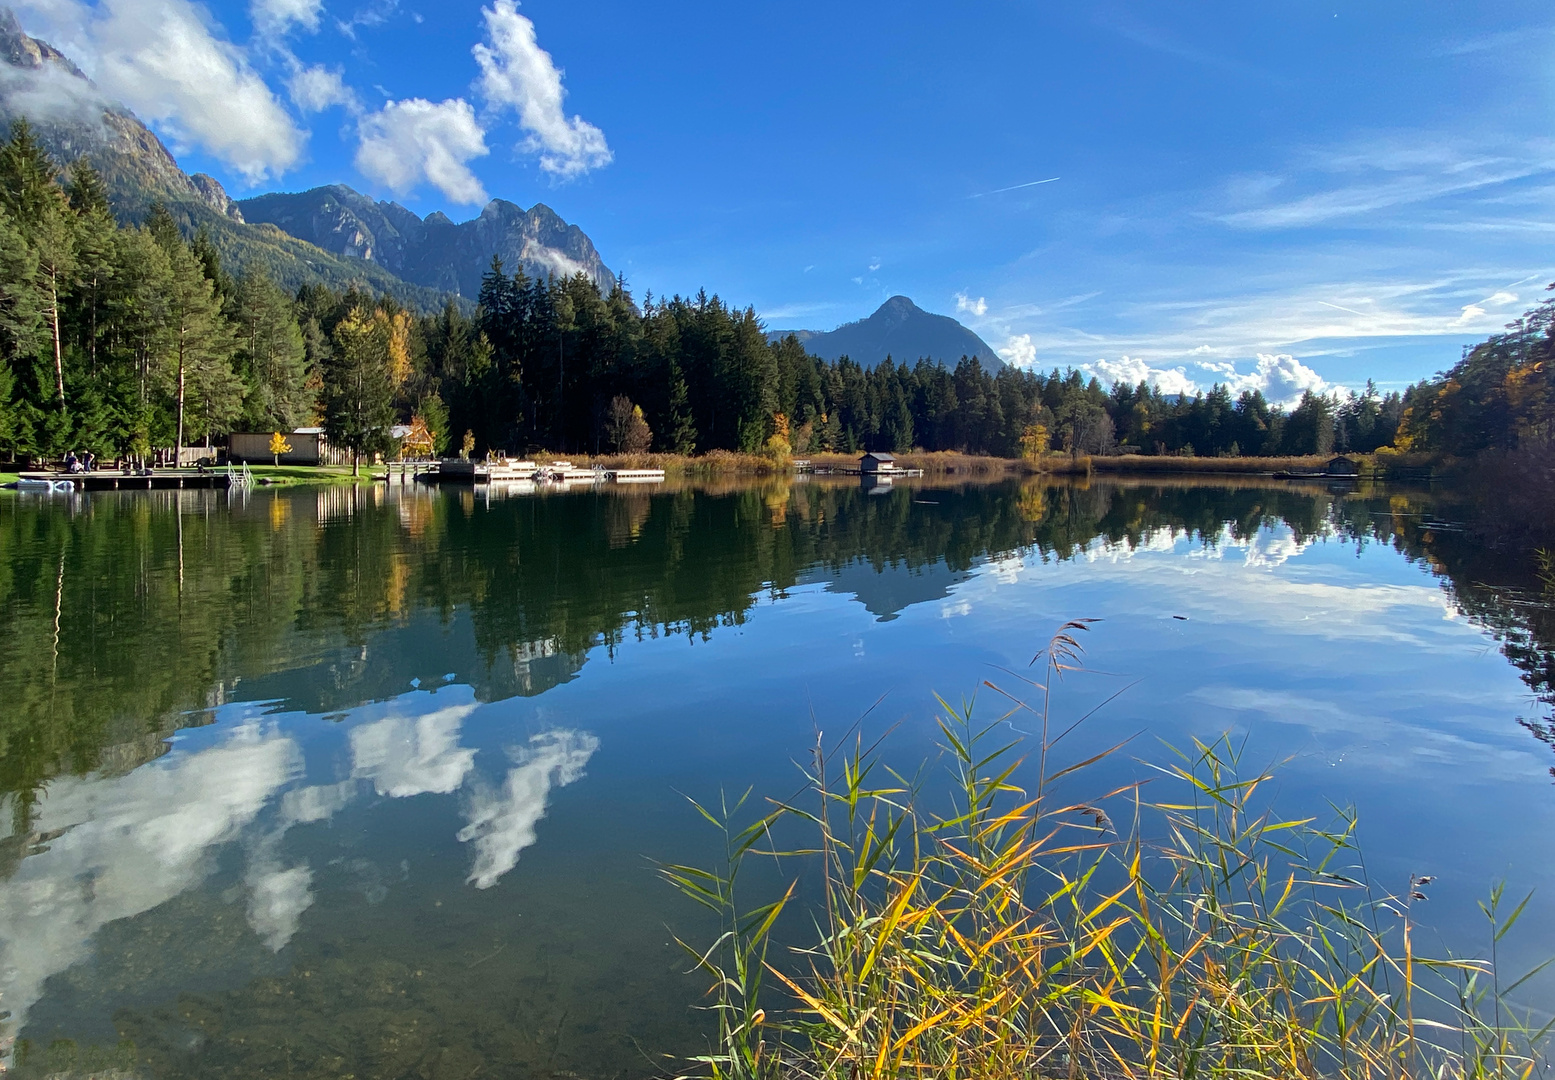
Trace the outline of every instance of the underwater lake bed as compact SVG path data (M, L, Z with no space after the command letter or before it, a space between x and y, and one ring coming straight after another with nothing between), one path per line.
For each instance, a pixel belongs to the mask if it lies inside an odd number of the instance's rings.
M706 940L708 927L655 873L655 861L710 862L718 846L686 798L789 796L818 733L888 732L892 759L934 768L937 700L971 697L986 680L1012 687L1059 623L1088 617L1087 666L1057 687L1056 709L1071 718L1098 710L1063 746L1075 761L1129 738L1097 777L1106 788L1148 777L1175 752L1224 737L1258 768L1277 762L1278 805L1290 817L1355 806L1369 876L1396 891L1415 873L1435 878L1421 926L1436 953L1482 954L1486 932L1475 905L1496 879L1536 898L1507 948L1531 963L1555 952L1547 905L1555 879L1554 723L1555 609L1528 558L1475 542L1450 491L1230 481L915 483L869 492L853 480L796 480L526 496L409 486L0 497L0 1013L7 1058L22 1074L118 1068L150 1076L661 1076L704 1047L703 983L674 939ZM1519 995L1536 1010L1555 1004L1555 983L1536 978Z

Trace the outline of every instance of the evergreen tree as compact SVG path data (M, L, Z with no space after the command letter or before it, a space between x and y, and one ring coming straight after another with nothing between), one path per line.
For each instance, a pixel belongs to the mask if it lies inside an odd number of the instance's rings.
M236 283L232 306L238 341L238 364L249 389L244 418L246 425L256 430L292 430L309 420L313 402L308 383L308 348L290 299L261 269L243 273Z
M175 405L174 463L185 444L187 411L192 379L203 427L208 418L235 416L242 402L242 383L231 374L231 358L234 346L230 326L222 313L213 282L204 274L204 265L188 247L180 243L168 253L170 270L166 296L167 304L161 354L162 374L172 387Z
M394 385L391 373L389 321L353 312L337 325L332 336L334 348L323 370L323 405L325 433L332 442L352 452L353 474L359 473L360 456L388 451L389 431L394 419L393 408Z

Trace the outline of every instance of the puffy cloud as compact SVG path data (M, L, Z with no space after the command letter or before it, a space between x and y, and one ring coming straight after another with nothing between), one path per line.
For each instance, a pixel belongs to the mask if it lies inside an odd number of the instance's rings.
M472 51L482 73L478 83L479 90L493 110L512 109L517 112L521 127L530 134L520 149L540 155L540 167L558 178L569 179L610 163L614 159L602 131L576 115L568 119L563 109L562 73L555 66L550 55L538 46L533 22L518 13L515 0L497 0L492 8L483 8L488 42L477 44Z
M1289 407L1297 403L1306 391L1322 394L1348 392L1345 387L1330 383L1290 354L1261 354L1257 355L1254 370L1242 373L1234 362L1200 361L1195 366L1206 374L1202 379L1194 379L1184 367L1156 367L1144 359L1125 355L1115 361L1103 358L1080 366L1080 370L1095 377L1105 385L1121 382L1132 385L1145 381L1164 394L1194 394L1215 383L1225 385L1235 398L1245 391L1258 390L1273 404Z
M317 32L323 8L322 0L251 0L250 15L256 29L262 34L280 36L295 26L310 32Z
M69 0L56 0L23 8L56 34L50 36L79 61L107 98L120 101L167 136L177 148L199 147L253 182L284 173L300 159L307 138L249 62L245 52L220 36L190 0L102 0L95 7Z
M1125 355L1116 361L1099 359L1090 364L1082 365L1080 369L1094 376L1104 385L1108 386L1118 382L1135 385L1142 381L1153 386L1163 394L1192 394L1199 388L1182 368L1157 368L1140 358Z
M988 307L986 298L982 297L971 298L964 292L955 293L956 307L957 313L968 313L976 317L981 317L986 314Z
M359 124L360 143L354 162L362 174L387 186L398 194L408 194L424 181L432 184L451 200L466 204L480 204L488 200L485 190L466 163L490 153L472 107L460 98L435 104L422 98L387 102L380 111L364 117Z
M1035 364L1037 349L1030 334L1010 335L998 351L1003 359L1012 366L1023 368L1030 368Z
M314 65L299 68L286 83L292 102L304 112L317 113L337 105L344 106L353 113L361 110L360 102L354 90L345 85L341 71L320 65Z
M1297 403L1306 391L1321 394L1344 391L1344 388L1327 382L1313 370L1288 354L1273 355L1260 353L1257 357L1255 371L1240 374L1232 363L1201 362L1198 366L1213 374L1214 380L1225 384L1235 397L1245 391L1258 390L1272 403L1288 406Z
M475 751L458 745L463 720L476 708L473 704L445 708L416 717L390 715L351 730L350 739L353 761L353 778L371 780L378 794L404 798L425 793L451 793L460 787L473 764Z
M514 867L522 850L537 842L536 825L544 815L550 790L576 781L599 744L597 737L567 729L534 736L528 748L514 752L517 764L508 774L501 790L476 793L469 806L467 826L456 835L461 842L475 841L475 862L468 880L480 889L489 888Z

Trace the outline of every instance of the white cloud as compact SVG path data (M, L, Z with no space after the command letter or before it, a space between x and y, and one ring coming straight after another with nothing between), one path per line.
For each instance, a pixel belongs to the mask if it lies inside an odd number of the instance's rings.
M957 313L968 313L976 317L985 316L988 309L986 298L982 297L972 298L965 292L955 293L956 307Z
M1321 395L1345 389L1326 381L1314 371L1289 354L1258 354L1255 371L1246 374L1238 373L1233 365L1200 364L1220 377L1215 380L1226 384L1234 396L1250 390L1259 390L1271 403L1288 405L1296 403L1307 390Z
M1002 359L1014 367L1029 368L1035 364L1037 356L1037 349L1030 334L1010 335L998 351Z
M359 123L360 144L354 162L362 174L387 186L397 194L408 194L423 182L429 182L450 199L458 203L479 204L488 200L484 188L466 163L489 153L471 105L459 98L435 104L422 98L387 102L380 111L364 117Z
M581 777L586 764L599 745L597 737L567 729L533 736L527 749L513 752L518 764L508 772L502 791L477 792L468 809L468 824L456 835L461 842L475 841L475 862L467 880L479 889L490 888L516 865L520 852L537 841L536 826L544 814L551 788L569 785Z
M391 715L355 728L350 733L354 778L371 779L378 794L405 798L425 793L449 793L459 789L473 764L475 751L458 745L462 723L476 706L460 704L415 717Z
M1320 394L1349 392L1343 387L1326 381L1315 371L1290 354L1269 354L1259 353L1252 372L1239 371L1236 363L1229 361L1200 361L1195 365L1205 373L1204 379L1194 379L1183 366L1167 367L1156 366L1143 359L1126 355L1115 361L1104 358L1079 366L1079 370L1095 377L1105 386L1120 382L1130 385L1146 382L1162 393L1192 395L1217 383L1225 385L1235 398L1245 391L1259 390L1271 403L1288 407L1297 403L1307 390ZM1202 356L1208 350L1192 350Z
M1353 218L1366 227L1375 226L1377 216L1397 207L1418 206L1499 187L1555 171L1555 153L1547 142L1512 145L1471 144L1419 133L1376 134L1354 144L1310 152L1293 164L1293 175L1272 179L1265 176L1233 179L1226 189L1227 201L1242 208L1216 214L1217 220L1238 228L1283 229L1325 225ZM1263 196L1305 187L1308 191L1279 201L1263 201Z
M103 110L113 104L90 83L77 77L63 66L47 63L36 69L0 63L0 89L10 110L38 121L61 121L101 126Z
M250 15L255 27L261 34L279 36L284 34L295 26L310 32L317 32L323 8L322 0L251 0Z
M299 68L287 81L287 86L292 102L304 112L317 113L337 105L343 106L353 113L359 112L362 107L354 90L345 84L341 70L320 65L313 65Z
M569 179L610 163L614 159L602 131L579 116L566 117L563 108L562 72L556 68L550 55L538 46L533 22L518 13L515 0L497 0L492 8L482 8L489 42L477 44L472 51L482 73L477 87L494 111L510 108L517 112L520 125L530 135L520 148L540 155L540 168L561 179Z
M1103 358L1081 366L1081 370L1095 377L1105 386L1120 382L1133 386L1143 381L1165 394L1192 394L1198 389L1197 384L1188 376L1183 368L1158 368L1137 357L1125 355L1115 362Z
M198 147L253 182L284 173L299 161L307 138L250 63L245 51L220 36L220 28L209 23L202 9L186 0L103 0L94 6L67 0L25 5L31 25L33 15L60 46L79 63L108 98L120 101L169 138L177 149Z
M589 274L585 266L556 249L535 241L526 239L520 256L538 263L559 279L569 279L580 273Z

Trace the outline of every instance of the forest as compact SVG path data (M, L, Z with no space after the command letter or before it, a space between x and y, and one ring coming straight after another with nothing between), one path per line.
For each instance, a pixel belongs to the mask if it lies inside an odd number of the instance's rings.
M1402 393L1307 394L1288 411L1252 389L1234 397L1224 385L1191 396L1163 394L1148 384L1104 386L1076 371L1030 371L964 358L953 367L888 358L872 367L811 357L794 337L770 342L756 313L707 294L636 300L619 278L606 291L585 276L537 281L493 261L473 311L451 300L439 311L412 311L390 294L309 284L288 293L256 267L230 272L206 233L185 234L165 208L154 206L141 224L116 222L101 178L84 162L61 171L20 122L0 150L0 458L35 461L88 450L101 459L146 458L175 446L217 446L230 431L284 432L315 424L353 453L624 452L804 454L817 451L950 450L1010 457L1050 453L1246 456L1369 452L1385 446L1458 454L1513 446L1530 432L1547 431L1552 410L1549 304L1469 352L1454 370ZM422 446L397 447L389 435L395 424L410 425Z

